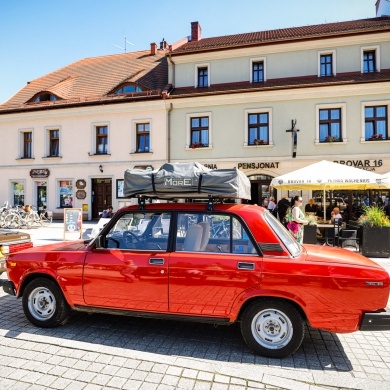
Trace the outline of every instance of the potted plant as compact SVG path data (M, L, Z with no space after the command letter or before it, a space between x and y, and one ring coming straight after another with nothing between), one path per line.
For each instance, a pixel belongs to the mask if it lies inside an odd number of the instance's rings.
M254 141L253 141L255 145L268 145L268 141L266 140L258 139L254 139Z
M362 253L364 256L371 257L385 258L390 257L390 219L385 214L382 208L378 206L365 206L363 209L363 215L359 218L358 222L362 229L361 235L362 243L361 241Z
M383 135L381 134L374 134L368 139L371 140L383 140Z
M308 225L304 226L304 230L303 243L308 244L317 244L317 220L316 216L307 214L306 213L305 218L309 223Z

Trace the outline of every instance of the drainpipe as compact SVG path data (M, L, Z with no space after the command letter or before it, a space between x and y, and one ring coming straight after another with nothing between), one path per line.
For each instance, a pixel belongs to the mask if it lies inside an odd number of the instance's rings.
M171 149L170 145L171 143L171 113L173 109L173 105L171 102L168 111L168 115L167 132L168 130L167 139L168 143L167 158L167 162L170 163L170 159Z
M171 113L173 109L173 105L174 104L170 103L170 107L168 111L168 125L167 123L168 131L168 146L167 157L168 161L166 162L170 163L171 157ZM171 53L169 49L168 54L168 59L172 66L172 80L171 84L173 89L175 86L175 64L171 57Z
M168 54L168 58L170 63L171 63L172 67L172 81L171 83L174 88L175 86L175 64L171 57L171 54L169 50Z

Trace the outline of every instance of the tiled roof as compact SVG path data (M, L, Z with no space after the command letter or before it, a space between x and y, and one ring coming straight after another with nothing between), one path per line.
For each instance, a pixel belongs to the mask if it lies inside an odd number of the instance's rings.
M175 98L203 96L212 95L262 91L268 91L284 89L320 87L356 84L382 82L390 82L390 69L382 69L380 73L376 72L372 73L362 73L358 72L339 74L335 76L327 77L319 77L316 75L300 77L277 79L270 79L263 83L252 83L248 81L232 83L219 84L215 84L208 87L197 88L193 87L188 87L176 88L171 92L170 97Z
M78 102L110 100L128 100L131 95L124 95L106 96L116 87L122 83L131 81L144 88L146 92L134 93L133 98L152 96L159 96L168 83L168 74L167 59L163 50L158 50L156 55L150 55L150 50L89 58L78 61L30 82L7 101L0 106L0 112L11 109L21 109L37 108L41 106L63 106L67 104L74 104ZM32 98L41 92L48 92L58 96L59 100L52 102L26 103Z
M390 31L390 17L379 17L375 18L358 20L297 27L247 33L207 38L200 39L199 41L191 41L172 51L171 55L177 55L196 52L225 49L273 43L284 43L287 41L311 39L342 36L354 34L361 34L384 31Z

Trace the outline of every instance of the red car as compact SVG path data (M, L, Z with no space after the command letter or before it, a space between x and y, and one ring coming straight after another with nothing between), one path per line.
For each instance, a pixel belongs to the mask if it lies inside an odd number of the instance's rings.
M239 320L243 337L249 347L257 353L271 357L283 357L293 353L301 346L306 324L332 332L353 332L359 330L390 330L390 313L385 311L389 296L390 282L388 273L381 266L361 255L344 249L314 245L298 245L278 220L262 207L246 204L216 204L211 208L205 204L185 203L154 203L143 207L131 206L119 210L92 242L66 242L37 247L9 255L7 262L8 279L3 288L8 293L22 298L25 315L35 326L50 327L65 323L70 310L190 320L220 324L231 324Z

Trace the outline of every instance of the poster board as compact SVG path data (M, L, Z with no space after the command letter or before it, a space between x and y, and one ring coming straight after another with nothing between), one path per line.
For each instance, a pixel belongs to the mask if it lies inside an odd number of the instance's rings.
M73 240L82 238L82 208L64 208L64 240L68 239Z

